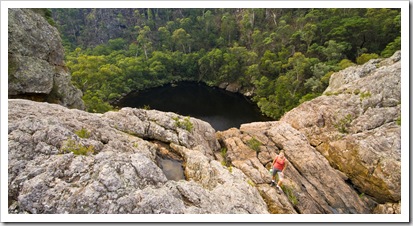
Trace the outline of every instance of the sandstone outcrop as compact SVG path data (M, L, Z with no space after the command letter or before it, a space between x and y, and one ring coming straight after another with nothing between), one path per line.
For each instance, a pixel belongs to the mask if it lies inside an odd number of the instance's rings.
M359 192L374 197L375 201L383 204L387 202L399 202L401 198L401 131L400 127L401 113L401 87L400 83L401 75L400 51L387 59L374 59L363 65L350 67L332 75L330 81L330 85L326 90L323 95L311 101L302 104L284 115L280 120L288 123L307 137L311 145L328 160L330 164L343 173Z
M217 133L219 138L227 148L227 159L235 166L240 169L256 183L262 195L269 206L271 213L369 213L370 206L347 184L340 173L331 167L324 157L312 147L305 136L285 122L256 122L258 123L243 124L239 130L235 129ZM284 189L285 195L275 195L274 187L270 189L269 184L271 180L268 169L263 166L268 165L270 166L275 155L283 150L290 163L286 171L286 180L284 184ZM261 149L253 150L247 145L251 139L255 139L259 141Z
M126 108L119 111L102 114L94 114L53 104L35 102L27 100L14 99L9 101L9 117L8 140L9 144L8 167L8 184L9 213L179 213L268 213L267 206L257 189L249 182L249 178L237 168L228 168L212 158L212 153L219 148L214 131L210 125L195 119L189 119L194 126L192 130L188 131L174 125L175 119L182 117L175 114ZM156 158L160 148L151 140L159 139L169 144L171 150L184 159L185 180L168 180L161 167L157 165ZM85 154L75 154L84 150Z
M84 109L84 105L81 97L83 93L71 84L71 76L64 62L64 51L61 40L57 29L49 24L41 15L30 9L9 9L8 25L8 95L12 98L22 98L57 103L72 108Z

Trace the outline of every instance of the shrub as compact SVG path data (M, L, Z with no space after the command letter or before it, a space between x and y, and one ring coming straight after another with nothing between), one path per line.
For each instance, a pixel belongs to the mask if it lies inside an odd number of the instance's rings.
M247 141L247 144L249 147L257 152L260 152L260 146L262 145L260 141L259 141L255 138L254 137L252 138L251 139Z
M65 141L61 150L65 153L71 152L76 155L85 155L94 154L95 151L93 145L90 145L86 147L81 144L79 144L75 141L71 139L67 139L69 140Z
M343 118L338 121L334 126L340 133L348 133L348 128L350 125L353 119L352 115L350 113Z
M114 100L118 99L122 97L120 94L116 93L110 93L108 97L109 100Z
M347 59L343 59L343 61L342 59L338 65L340 69L341 70L351 66L355 65L351 60Z
M328 72L321 78L321 82L327 86L329 85L329 81L332 74L334 74L334 71L330 71Z
M396 120L396 124L400 126L401 126L401 116L399 116Z
M83 138L88 138L90 137L90 133L87 129L83 128L81 130L75 131L75 133L78 137Z
M368 91L360 93L360 100L361 100L371 97L371 93Z
M281 186L281 187L283 191L287 196L289 200L292 204L294 206L296 206L298 204L298 200L293 191L293 190L286 186L282 185Z
M225 148L221 148L221 156L224 158L226 158L227 150L227 148L223 147Z
M221 165L229 167L231 167L231 165L227 160L227 148L223 147L225 148L221 148L221 155L223 158L222 162L221 160ZM228 170L230 170L230 172L232 172L232 168Z
M362 56L357 57L356 61L359 65L363 64L367 62L371 59L375 59L379 58L379 55L374 53L369 54L365 53L361 55Z
M309 93L307 94L302 97L301 98L299 101L299 103L303 103L307 101L311 100L321 95L321 93Z
M389 43L386 47L381 53L382 57L383 57L387 58L392 56L396 51L401 49L401 36L398 36L393 42Z
M193 125L191 121L190 122L190 117L188 116L186 117L182 120L179 119L179 117L175 117L171 118L175 121L175 126L186 130L190 132L192 132L193 128Z

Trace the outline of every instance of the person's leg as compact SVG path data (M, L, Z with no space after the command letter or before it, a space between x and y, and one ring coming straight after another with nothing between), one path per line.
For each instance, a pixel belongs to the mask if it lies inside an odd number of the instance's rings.
M276 175L278 171L277 169L273 168L272 177L271 185L269 186L274 186L275 185Z
M277 188L281 190L282 190L281 187L284 177L283 179L283 175L281 171L279 171L278 174L278 179Z

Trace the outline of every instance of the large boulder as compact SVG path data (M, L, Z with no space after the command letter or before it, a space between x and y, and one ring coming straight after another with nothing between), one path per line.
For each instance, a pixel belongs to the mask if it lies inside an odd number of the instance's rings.
M401 201L401 132L400 128L401 106L401 71L400 52L396 52L393 56L387 59L374 59L363 65L350 67L332 75L330 81L330 85L326 90L323 95L315 99L304 103L284 115L280 120L289 123L294 128L301 132L308 138L311 145L328 160L331 165L345 174L348 180L359 192L373 197L378 203L395 202Z
M211 158L212 153L219 147L217 141L213 142L214 131L210 125L196 119L189 119L194 124L191 132L176 127L175 120L170 117L185 118L167 113L132 109L128 108L104 114L94 114L74 109L69 109L59 105L12 98L9 102L8 119L8 213L92 214L141 213L149 214L162 213L170 214L187 213L201 214L206 213L245 213L259 214L268 213L267 206L257 189L243 172L235 168L229 169ZM160 150L155 142L162 132L171 137L162 141L168 143L171 150L182 157L185 178L181 180L169 180L157 160ZM139 129L143 125L148 127L141 133Z
M152 139L161 141L167 143L175 143L190 148L194 148L197 146L205 147L204 154L212 159L213 159L213 152L219 149L220 145L215 137L215 130L207 123L201 120L195 118L185 117L179 115L171 112L163 112L155 110L146 110L126 107L116 112L108 112L104 114L105 118L109 119L109 124L113 127L124 132L138 136L145 139Z
M64 51L61 39L56 28L50 25L47 20L33 10L13 8L8 11L8 95L12 98L23 98L60 104L72 108L84 109L84 104L81 98L82 94L80 90L74 87L71 83L71 76L64 62Z

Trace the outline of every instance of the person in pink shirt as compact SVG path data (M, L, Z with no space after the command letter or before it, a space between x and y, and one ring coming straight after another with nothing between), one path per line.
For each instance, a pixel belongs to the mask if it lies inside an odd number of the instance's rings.
M278 192L279 194L282 190L280 186L282 185L282 182L284 178L284 172L288 164L288 160L286 159L283 151L281 151L274 159L273 163L272 164L273 169L272 172L272 181L270 186L274 186L275 184L275 178L277 173L279 178L278 182L276 186L278 188Z

